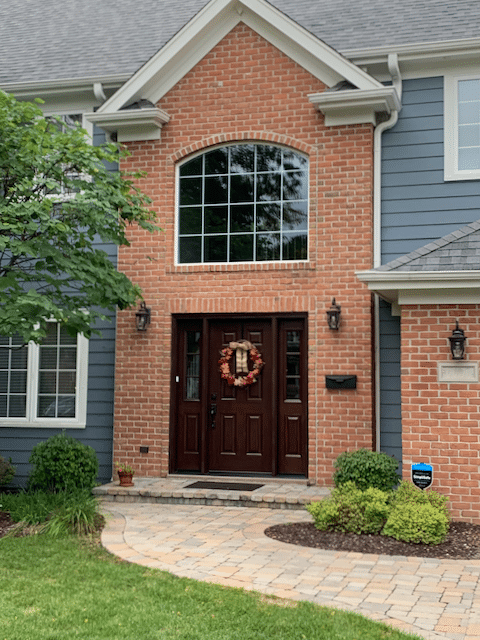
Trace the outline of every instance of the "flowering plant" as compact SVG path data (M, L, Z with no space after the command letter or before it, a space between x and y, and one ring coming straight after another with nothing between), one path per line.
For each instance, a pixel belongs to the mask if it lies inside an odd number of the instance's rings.
M115 464L115 468L118 473L127 474L132 474L132 476L135 472L134 468L130 465L126 463L116 462Z
M255 383L264 365L264 363L258 350L253 346L249 351L249 355L250 359L253 363L253 369L249 371L247 375L243 376L236 376L230 372L230 362L234 350L228 347L221 350L222 357L218 362L222 379L225 379L229 385L239 386L243 387Z

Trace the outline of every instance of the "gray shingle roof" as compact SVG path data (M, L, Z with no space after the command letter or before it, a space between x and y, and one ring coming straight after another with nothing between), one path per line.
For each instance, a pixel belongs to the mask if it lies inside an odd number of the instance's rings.
M0 84L17 82L101 76L113 74L132 74L164 45L206 4L205 0L83 0L0 0ZM480 0L357 0L272 0L272 4L331 46L342 52L351 49L364 49L390 45L431 42L480 37Z
M439 239L375 269L376 272L393 271L399 272L428 271L457 271L480 270L480 219Z

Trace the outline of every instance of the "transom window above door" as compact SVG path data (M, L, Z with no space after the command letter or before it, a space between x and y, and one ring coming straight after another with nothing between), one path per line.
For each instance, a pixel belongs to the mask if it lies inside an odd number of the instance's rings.
M201 263L306 260L308 256L308 162L307 158L289 149L263 144L240 144L217 148L197 156L181 165L179 171L178 252L177 261L182 264Z

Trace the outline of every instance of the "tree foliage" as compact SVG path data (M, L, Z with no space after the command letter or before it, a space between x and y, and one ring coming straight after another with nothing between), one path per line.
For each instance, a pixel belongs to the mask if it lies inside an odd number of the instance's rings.
M62 127L60 119L44 117L36 104L16 101L12 96L0 92L0 335L20 334L25 341L39 341L45 336L47 319L53 319L64 324L71 333L82 332L88 337L97 318L104 318L102 310L131 307L141 295L140 289L119 273L99 244L129 245L125 232L129 224L135 223L150 231L157 230L154 213L149 208L150 201L135 185L133 180L141 175L108 171L106 164L119 161L125 152L112 144L96 147L90 144L83 129Z

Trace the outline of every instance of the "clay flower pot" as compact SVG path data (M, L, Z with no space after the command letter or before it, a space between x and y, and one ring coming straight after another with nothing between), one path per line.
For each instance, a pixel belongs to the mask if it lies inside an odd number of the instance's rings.
M131 472L121 471L117 471L119 478L120 482L120 486L129 487L134 486L133 477L133 473Z

